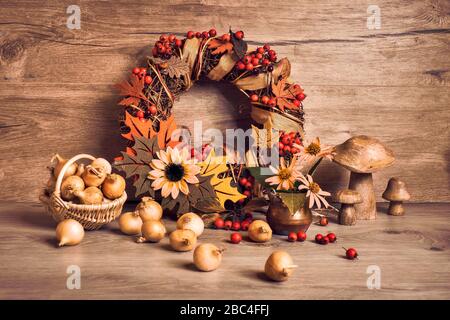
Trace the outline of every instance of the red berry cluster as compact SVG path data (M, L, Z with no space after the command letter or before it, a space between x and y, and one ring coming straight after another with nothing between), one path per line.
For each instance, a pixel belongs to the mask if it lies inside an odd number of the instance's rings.
M183 43L181 39L177 39L175 35L172 34L168 35L163 35L165 34L161 35L159 41L156 42L152 50L152 53L153 57L157 57L165 59L169 59L172 55L175 50L182 47Z
M288 241L293 242L297 241L302 242L306 241L307 235L304 231L299 231L298 233L292 232L291 231L288 235Z
M342 249L346 250L346 258L350 260L354 260L354 259L358 258L358 254L356 250L357 249L351 248L348 249L344 248Z
M235 64L236 69L241 70L251 71L255 70L255 73L259 73L260 70L255 68L263 67L261 68L268 71L268 72L272 72L274 68L273 63L277 61L277 56L274 50L270 49L270 45L266 44L263 47L259 47L253 52L245 56L239 61ZM238 32L234 35L237 37Z
M327 217L321 217L318 223L319 225L324 226L328 225L328 221L329 222Z
M329 243L334 243L337 239L336 235L334 233L330 233L325 236L324 236L320 233L316 235L315 238L316 243L324 245L326 245Z
M247 175L240 178L239 181L240 189L242 190L242 194L244 194L247 198L247 199L251 197L252 193L252 191L255 181L254 177L249 174L247 174ZM246 199L242 199L238 202L240 203L244 203Z
M300 135L298 132L292 132L286 133L288 132L281 131L280 134L278 146L279 148L279 153L280 157L286 156L293 155L301 151L297 148L292 145L295 145L293 144L302 145L302 143Z
M224 220L224 219L220 217L218 218L214 221L214 225L216 229L221 229L237 231L241 230L246 231L247 231L250 224L253 220L253 218L252 214L248 213L247 213L242 221L236 221L238 220L233 221L229 219Z
M217 35L217 31L214 29L210 29L209 32L207 31L200 32L188 31L186 35L186 38L189 39L197 38L202 39L207 39L211 37L215 37Z

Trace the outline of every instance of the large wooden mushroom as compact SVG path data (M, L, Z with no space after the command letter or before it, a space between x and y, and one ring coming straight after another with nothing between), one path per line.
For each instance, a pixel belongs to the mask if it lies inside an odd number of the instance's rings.
M335 152L334 161L345 168L351 171L349 188L358 192L361 196L362 202L355 205L357 219L362 220L376 219L377 212L376 209L376 200L373 185L372 173L389 166L394 162L395 158L393 152L385 146L377 139L363 135L353 137L341 144L335 147Z

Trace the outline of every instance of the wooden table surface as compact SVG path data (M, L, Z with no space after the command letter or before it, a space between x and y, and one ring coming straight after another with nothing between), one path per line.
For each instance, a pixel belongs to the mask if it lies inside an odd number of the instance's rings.
M192 264L192 252L180 253L171 251L166 237L160 244L135 244L132 237L121 235L115 222L99 231L87 232L82 243L78 246L57 248L55 244L54 230L55 224L39 204L1 203L0 204L0 299L228 299L450 299L450 257L448 248L450 236L450 204L407 204L407 215L403 217L386 216L386 204L379 205L379 218L375 221L359 221L357 225L351 227L338 225L332 221L325 227L312 225L308 233L309 239L303 243L290 243L283 237L275 236L269 244L256 244L245 240L238 245L228 244L229 231L206 230L200 242L211 242L226 248L224 259L220 268L214 272L206 273L196 271ZM269 282L262 274L264 262L274 249L283 249L290 253L299 267L289 281L282 283ZM81 289L66 289L67 269L69 265L79 265L81 272ZM372 265L378 266L381 271L381 289L367 289L367 268ZM335 232L338 237L338 243L321 246L311 241L315 233ZM342 246L358 248L360 259L354 262L344 259ZM173 221L166 221L169 230L174 229Z

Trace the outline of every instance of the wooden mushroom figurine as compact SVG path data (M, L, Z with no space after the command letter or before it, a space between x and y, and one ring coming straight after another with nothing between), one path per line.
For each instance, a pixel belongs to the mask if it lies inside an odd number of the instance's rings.
M340 165L347 169L351 172L349 185L349 189L357 191L361 196L362 202L355 205L357 219L361 220L376 219L376 200L373 185L372 173L389 166L394 162L395 158L393 152L385 146L379 140L366 136L362 135L353 137L341 144L335 147L335 155L333 160Z
M410 193L406 190L406 186L404 182L399 179L394 177L389 180L387 187L382 196L386 200L391 201L388 210L388 214L397 216L404 215L405 211L404 212L403 201L408 201L410 198Z
M346 190L341 190L336 193L334 197L334 201L341 203L341 208L339 214L339 223L342 225L352 225L356 224L356 213L354 205L362 202L360 194L356 191L348 189L344 189Z

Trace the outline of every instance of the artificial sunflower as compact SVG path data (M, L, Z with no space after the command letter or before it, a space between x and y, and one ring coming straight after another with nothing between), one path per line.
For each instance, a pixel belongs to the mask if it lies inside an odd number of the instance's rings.
M310 158L322 158L324 157L332 160L334 148L333 147L321 145L319 137L316 137L314 140L305 147L305 146L297 144L292 145L300 151L295 156L302 161L307 161L312 159Z
M287 166L284 158L280 158L280 165L278 169L271 166L269 167L275 175L264 180L271 185L277 185L277 190L286 190L284 191L290 190L294 188L294 183L301 173L296 170L295 166L295 162L294 160Z
M189 162L189 154L187 148L180 149L168 147L165 152L163 149L156 153L158 159L153 159L150 166L154 169L148 173L148 178L154 180L150 186L155 190L161 189L161 195L164 197L171 195L173 199L177 198L180 191L186 195L189 194L189 189L188 184L196 184L200 182L196 176L200 171L200 167Z
M310 197L309 198L309 208L311 208L316 204L318 209L320 209L322 204L327 208L330 206L324 197L332 194L321 189L320 185L318 183L314 182L312 176L308 174L306 177L302 174L297 178L301 183L298 188L300 191L307 190L306 198Z

